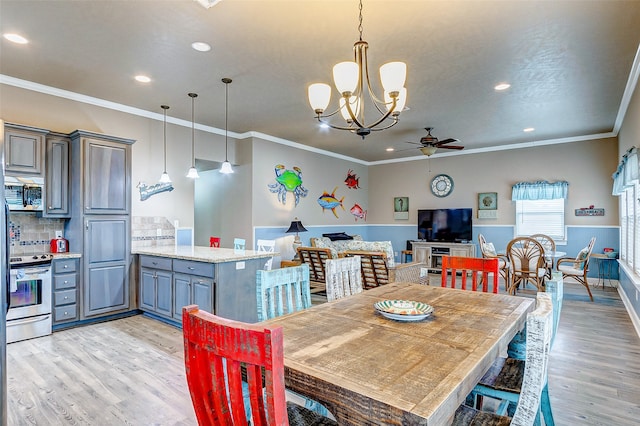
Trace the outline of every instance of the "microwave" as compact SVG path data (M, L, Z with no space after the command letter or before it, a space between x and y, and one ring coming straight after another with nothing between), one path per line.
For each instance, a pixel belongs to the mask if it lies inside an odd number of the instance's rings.
M39 177L22 177L6 176L4 185L5 191L5 197L10 211L40 212L43 211L43 199L44 179Z

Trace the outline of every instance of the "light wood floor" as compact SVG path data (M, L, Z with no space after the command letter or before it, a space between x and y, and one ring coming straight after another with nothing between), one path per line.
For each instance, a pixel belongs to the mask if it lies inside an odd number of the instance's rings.
M142 316L129 318L57 332L50 336L8 345L8 425L196 425L184 376L181 333L178 329ZM583 287L566 282L564 304L558 333L551 356L549 376L550 396L557 426L604 425L611 426L638 425L640 417L640 341L616 291L608 287L593 289L595 303L590 303ZM534 292L523 292L528 297Z

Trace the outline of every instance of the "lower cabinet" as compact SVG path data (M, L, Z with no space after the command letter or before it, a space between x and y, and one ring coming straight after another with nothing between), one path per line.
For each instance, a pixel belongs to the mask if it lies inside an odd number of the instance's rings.
M202 310L213 312L214 300L214 286L215 266L210 263L167 258L147 255L140 255L140 270L139 291L140 309L165 317L170 318L181 323L182 319L182 307L196 303Z
M79 260L76 258L64 259L53 260L52 264L53 314L53 326L60 325L79 320L79 315L78 306L77 302L78 298L78 282Z

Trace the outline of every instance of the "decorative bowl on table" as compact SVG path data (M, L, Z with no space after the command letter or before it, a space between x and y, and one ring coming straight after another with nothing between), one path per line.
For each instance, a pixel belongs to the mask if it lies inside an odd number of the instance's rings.
M419 321L428 317L434 311L433 307L427 304L420 302L405 300L385 300L374 303L374 307L379 313L387 318L399 321Z

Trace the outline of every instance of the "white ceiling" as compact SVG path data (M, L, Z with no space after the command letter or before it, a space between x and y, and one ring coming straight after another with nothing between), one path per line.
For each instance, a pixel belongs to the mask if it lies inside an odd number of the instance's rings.
M254 131L368 162L423 155L405 141L419 141L426 126L435 126L434 137L460 139L466 151L542 141L572 140L617 132L616 124L630 77L638 79L633 67L640 40L640 1L456 1L364 0L362 37L369 42L370 72L377 83L379 64L400 59L408 64L408 110L402 113L399 123L392 129L371 134L364 141L350 132L320 129L307 102L306 89L311 82L331 82L331 67L338 62L352 59L352 47L358 36L358 4L356 0L255 0L224 0L207 10L194 1L0 0L0 31L20 33L31 41L25 47L0 39L0 77L25 80L161 114L160 104L170 104L169 116L191 121L191 102L187 92L197 92L195 114L197 123L224 129L224 76L234 80L229 89L229 130L238 133ZM190 46L193 41L206 41L214 48L208 53L195 52ZM148 74L153 81L145 86L132 80L135 74ZM496 92L493 87L504 80L513 85L507 92ZM387 153L387 146L406 151ZM535 127L535 132L523 133L524 127ZM330 109L336 108L336 91Z

